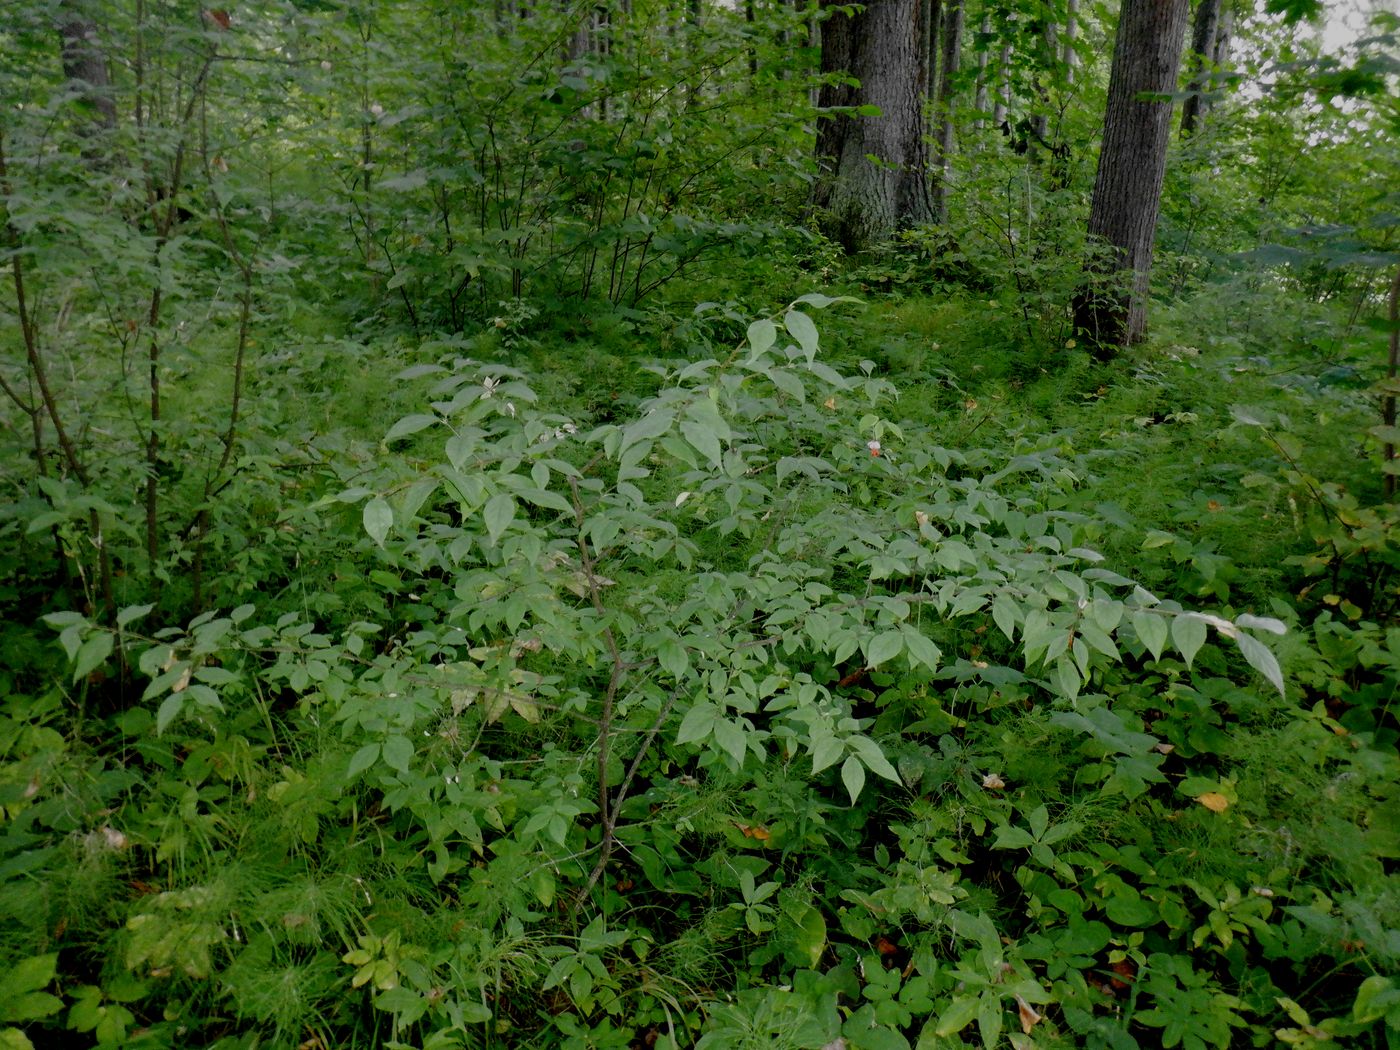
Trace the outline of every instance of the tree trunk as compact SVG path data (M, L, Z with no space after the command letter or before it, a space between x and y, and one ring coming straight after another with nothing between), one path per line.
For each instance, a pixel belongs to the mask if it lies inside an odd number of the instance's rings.
M924 83L930 108L937 102L939 63L939 45L943 14L942 0L923 0L923 14L925 26Z
M858 79L859 86L829 85L822 88L821 108L871 105L878 108L880 115L859 117L841 115L824 119L818 128L817 153L821 174L814 192L814 203L828 211L831 234L849 251L860 251L889 236L896 228L928 220L933 212L927 184L928 155L923 136L921 105L925 89L921 51L925 41L922 0L872 0L853 14L843 14L841 3L823 0L823 6L835 9L823 26L822 73L844 72Z
M1055 69L1059 62L1059 42L1058 27L1054 19L1055 12L1051 5L1046 5L1038 45L1038 70L1033 81L1035 110L1031 119L1032 138L1039 147L1048 148L1050 143L1049 110L1051 103L1049 85L1057 76ZM1035 157L1034 148L1030 156Z
M1226 2L1221 10L1216 35L1216 44L1213 60L1214 65L1219 69L1225 69L1229 63L1235 14L1235 7L1233 2Z
M755 90L754 80L758 77L758 58L753 36L756 17L755 0L744 0L744 14L748 39L747 47L748 59L748 68L751 90Z
M988 54L985 46L991 32L990 15L984 14L980 24L976 52L977 71L975 84L974 109L977 114L974 121L974 126L979 132L983 127L988 104Z
M1065 68L1064 75L1066 84L1073 84L1078 63L1078 53L1075 47L1078 33L1079 0L1067 0L1065 31L1063 42L1062 60Z
M1011 95L1010 72L1010 65L1012 50L1010 43L1003 43L999 56L997 74L999 84L993 112L993 127L1005 131Z
M1091 239L1105 244L1109 254L1097 267L1104 275L1131 275L1129 287L1108 281L1086 287L1075 297L1075 327L1100 357L1111 357L1117 348L1140 341L1146 330L1146 307L1154 239L1171 129L1172 103L1182 53L1188 10L1187 0L1124 0L1115 42L1102 141L1088 227Z
M964 10L962 0L946 0L945 4L938 106L939 129L935 158L933 215L936 222L943 223L947 219L948 176L954 144L953 110L955 99L955 80L959 71L960 55L964 23Z
M1183 104L1181 122L1181 136L1185 138L1193 135L1208 106L1203 96L1211 87L1221 0L1199 0L1194 21L1190 59L1191 77L1187 87L1188 94Z
M61 55L64 74L91 110L93 123L108 130L116 125L116 105L111 93L106 64L97 42L98 34L96 24L76 3L69 0L59 6L58 23L61 40Z

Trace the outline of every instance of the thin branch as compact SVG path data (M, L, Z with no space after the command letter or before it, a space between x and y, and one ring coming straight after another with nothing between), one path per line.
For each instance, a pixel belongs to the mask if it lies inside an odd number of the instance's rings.
M580 490L576 478L568 477L576 521L579 531L577 544L588 587L590 601L601 622L603 636L611 658L611 669L598 724L597 739L598 749L597 760L598 806L602 824L599 857L584 889L575 900L574 911L578 909L607 867L615 843L616 809L609 804L607 769L611 740L611 726L617 694L626 670L616 638L607 620L594 560L583 532L585 517Z

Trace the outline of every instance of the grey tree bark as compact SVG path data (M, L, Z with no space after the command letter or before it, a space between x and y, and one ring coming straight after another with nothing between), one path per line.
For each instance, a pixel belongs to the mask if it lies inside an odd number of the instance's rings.
M1217 69L1226 69L1229 63L1235 15L1235 4L1228 1L1224 4L1220 14L1216 35L1216 43L1213 59L1214 64Z
M999 54L997 75L999 80L996 99L993 114L993 126L1001 129L1006 122L1011 98L1011 87L1009 74L1012 51L1010 43L1004 43Z
M1181 136L1186 139L1195 132L1209 106L1204 96L1212 85L1217 33L1222 0L1199 0L1194 19L1190 60L1191 75L1187 87L1188 95L1183 103L1181 122Z
M1067 0L1065 31L1062 44L1063 48L1062 60L1065 67L1065 82L1070 85L1074 82L1078 60L1078 54L1075 46L1078 35L1079 0Z
M977 71L975 84L974 105L977 115L974 121L974 126L978 131L982 129L988 104L988 85L987 81L988 65L988 54L984 43L991 33L990 15L984 14L981 21L979 31L980 40L976 50L976 61Z
M937 102L939 59L939 46L941 27L943 23L943 7L942 0L923 0L923 13L925 28L924 76L928 102L931 106Z
M949 171L955 140L953 113L955 102L955 82L959 69L965 14L962 0L945 0L937 112L939 122L934 165L934 184L933 213L935 221L942 223L946 221L949 189Z
M1091 239L1107 247L1107 254L1100 264L1101 276L1123 275L1125 281L1093 281L1076 296L1074 308L1075 327L1100 357L1111 357L1118 348L1138 342L1146 332L1146 309L1153 247L1171 130L1172 104L1182 53L1188 10L1188 0L1124 0L1115 42L1102 140L1088 228Z
M111 92L106 63L98 41L98 27L81 5L71 0L65 0L58 8L58 26L61 39L61 58L65 76L91 110L94 123L104 128L114 128L117 118L115 102Z
M1042 147L1049 142L1049 115L1050 99L1047 81L1052 78L1052 69L1059 60L1059 37L1053 5L1045 5L1044 18L1037 46L1039 71L1034 79L1034 112L1031 119L1032 135Z
M922 104L925 88L921 51L925 44L922 0L872 0L851 13L837 0L823 0L823 7L833 9L822 29L822 73L847 73L859 84L830 84L821 89L820 108L877 106L879 116L839 115L823 119L817 131L817 155L820 171L813 199L828 215L830 232L849 251L860 251L886 238L898 228L929 220L933 211L927 182L928 154L923 135Z

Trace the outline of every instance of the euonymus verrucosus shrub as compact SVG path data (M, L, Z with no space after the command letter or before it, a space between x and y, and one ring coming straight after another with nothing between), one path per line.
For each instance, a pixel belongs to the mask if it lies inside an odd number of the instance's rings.
M359 505L375 577L397 582L392 622L326 625L294 612L261 624L252 605L147 638L129 633L146 608L124 609L113 632L72 613L51 617L80 678L120 650L145 677L157 733L217 728L231 707L281 708L302 735L268 747L313 755L276 784L277 799L296 799L283 831L312 852L330 822L351 827L347 849L372 849L392 871L356 875L367 927L341 961L391 1021L395 1039L417 1029L453 1046L481 1023L522 1024L519 996L549 992L551 1017L622 1016L624 957L642 974L655 934L628 933L606 920L624 890L705 899L709 912L674 908L678 923L702 930L715 909L762 945L747 961L816 969L837 936L867 937L869 919L821 908L813 891L742 855L717 863L695 851L696 828L721 826L794 857L828 843L821 826L839 809L914 790L956 749L957 727L1003 707L1043 708L1053 729L1093 743L1098 759L1082 774L1108 796L1134 800L1168 781L1161 768L1170 750L1114 699L1140 670L1173 650L1188 669L1214 631L1280 691L1284 682L1272 653L1252 632L1283 633L1278 620L1187 611L1101 565L1087 520L1062 508L1077 479L1055 456L1030 451L1010 459L920 444L880 414L896 391L868 366L849 376L822 363L811 312L834 302L814 294L753 325L730 356L656 367L658 388L629 421L586 430L541 406L521 373L447 354L399 376L424 388L425 409L394 424L378 465L320 506ZM908 844L886 898L843 894L872 912L948 929L976 949L980 976L943 990L937 1031L950 1034L976 1021L995 1042L1004 1010L1054 998L1026 961L1008 962L999 935L952 873ZM127 966L203 979L243 942L221 912L198 920L199 902L160 895L128 923ZM375 878L409 879L415 900L439 895L466 918L432 949L375 920ZM1051 821L1043 804L1021 825L998 826L995 849L1027 849L1038 879L1072 878L1055 847L1083 824ZM914 1014L883 1011L872 1001L846 1021L863 1033L907 1027ZM776 811L750 823L732 805L745 792L768 792ZM692 1028L678 996L655 993L655 1017ZM817 1047L836 1037L820 1010L799 1025ZM1003 769L963 769L987 792L1004 790ZM1171 990L1190 986L1165 971L1152 978ZM706 815L719 788L731 809ZM1228 802L1200 781L1206 806ZM1099 1025L1080 1004L1081 1032Z

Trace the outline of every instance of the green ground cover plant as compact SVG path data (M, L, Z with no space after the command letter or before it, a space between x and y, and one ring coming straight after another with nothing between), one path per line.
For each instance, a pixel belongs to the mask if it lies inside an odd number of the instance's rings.
M376 1040L405 1045L653 1045L931 1046L965 1033L989 1045L1021 1032L1036 1045L1229 1045L1235 1029L1274 1030L1288 1042L1383 1033L1394 1006L1394 723L1396 629L1337 599L1305 627L1291 604L1237 605L1203 539L1086 512L1096 466L1067 437L1006 430L993 447L942 447L930 422L898 416L897 388L869 360L849 374L823 363L815 310L855 308L815 293L752 325L724 356L656 362L649 393L620 421L591 427L541 401L525 372L428 343L398 375L403 402L423 405L391 425L370 464L347 450L324 465L311 498L281 516L308 558L335 542L345 563L313 594L239 607L147 633L151 606L121 609L110 628L77 612L45 616L71 663L63 681L7 705L7 844L14 1022L45 1019L108 1045ZM1166 597L1117 572L1099 548L1107 541L1201 570ZM65 694L107 727L106 746L73 748ZM1251 417L1219 425L1226 439L1265 433L1261 457L1280 436ZM1244 494L1310 484L1289 461ZM57 941L80 968L53 993ZM1304 558L1300 577L1333 566ZM1138 456L1172 457L1139 439Z

